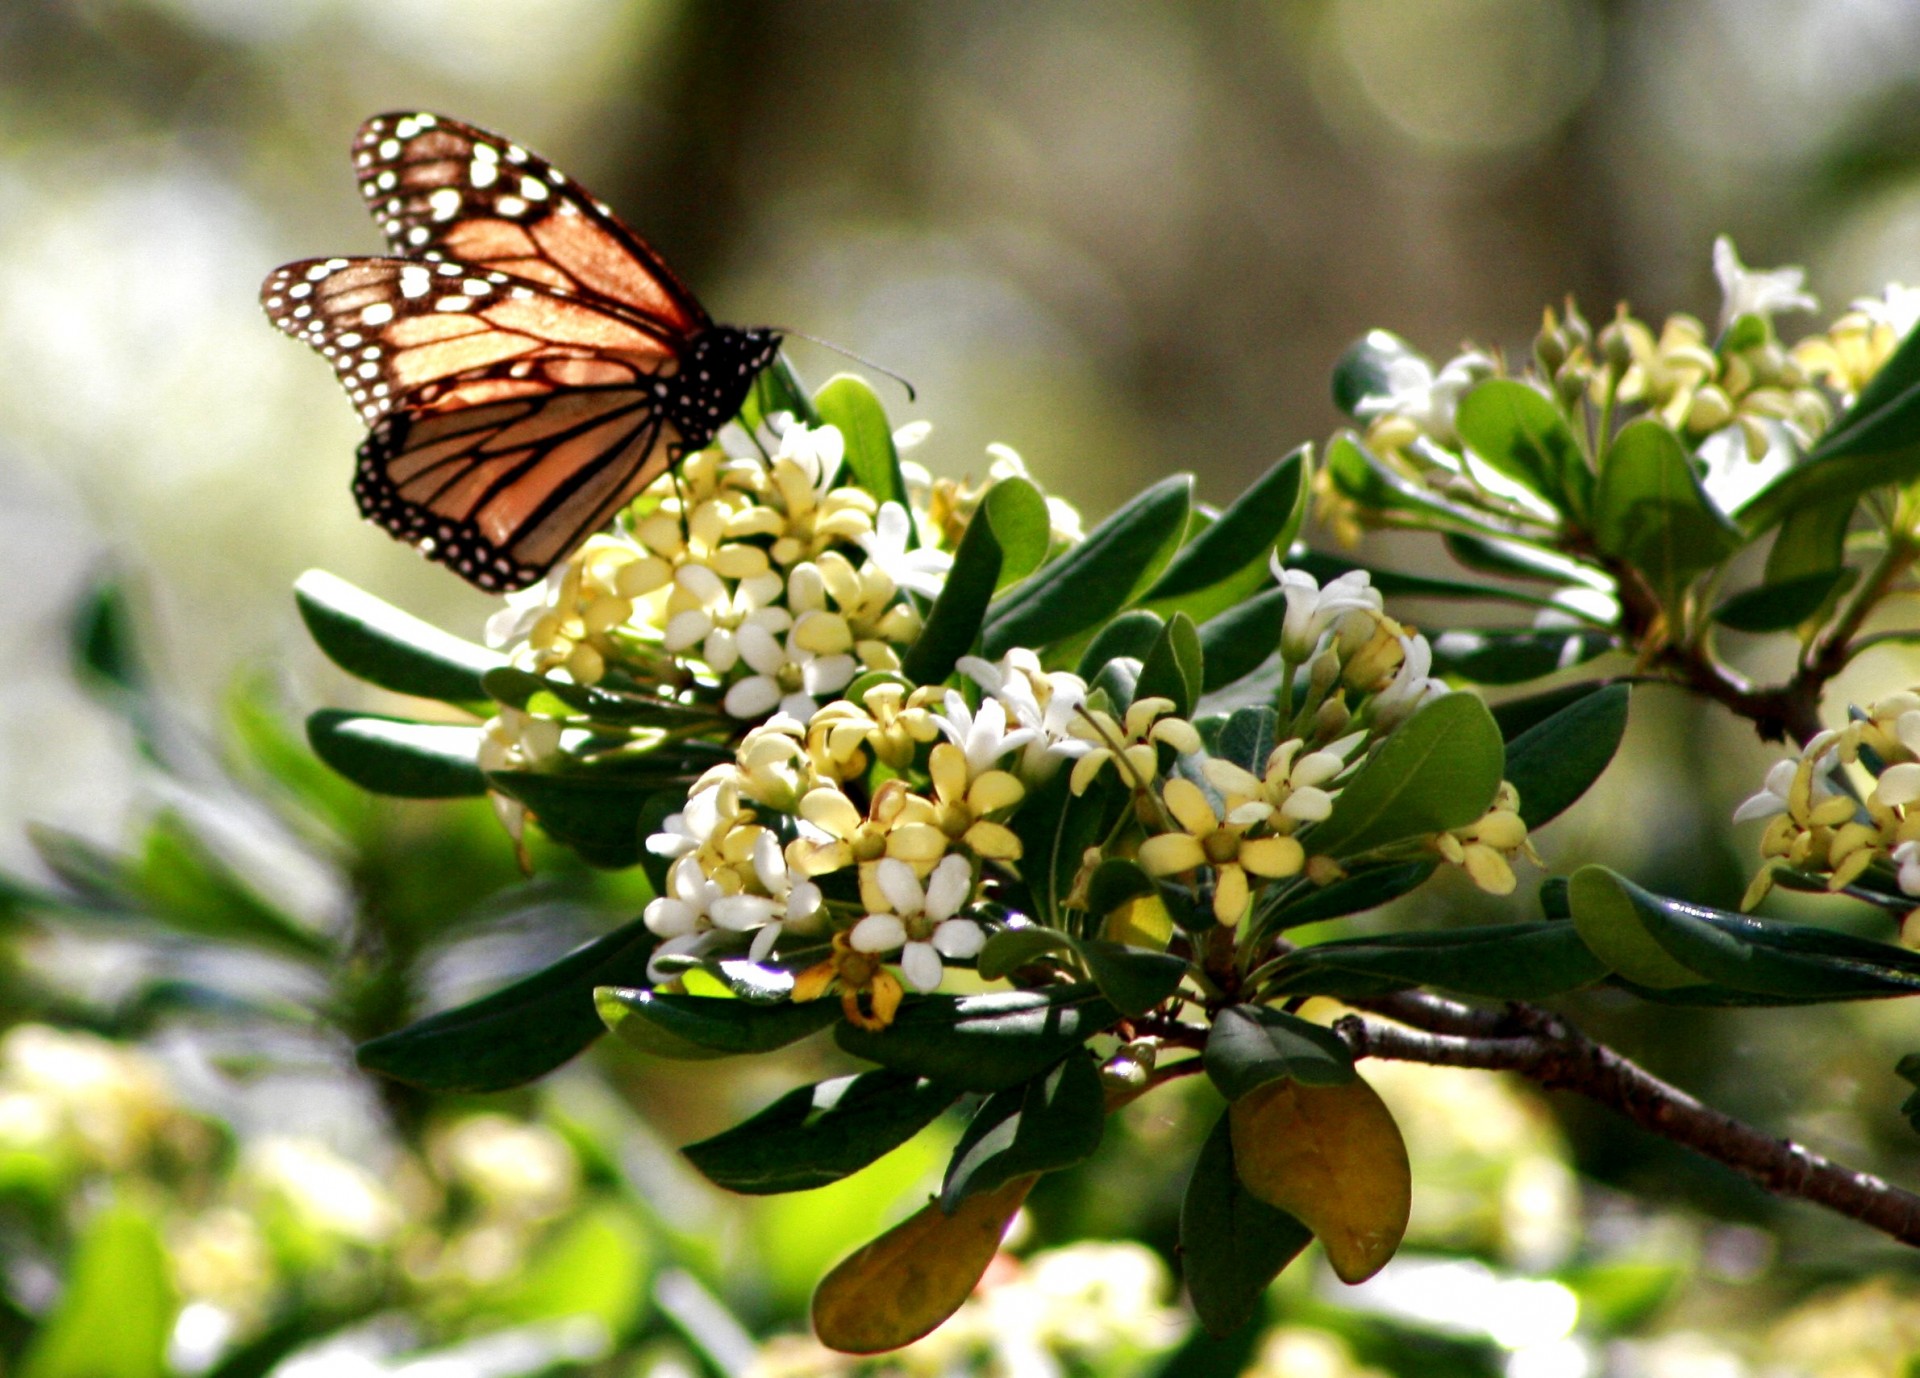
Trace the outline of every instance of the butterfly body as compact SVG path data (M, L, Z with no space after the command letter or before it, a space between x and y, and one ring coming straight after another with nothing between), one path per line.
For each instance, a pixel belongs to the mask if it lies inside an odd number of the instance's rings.
M260 296L274 324L327 356L371 431L361 450L353 488L362 514L485 590L507 590L534 582L670 466L708 442L736 412L780 345L776 332L717 325L648 245L551 165L511 143L442 116L380 115L364 124L354 144L359 184L399 257L312 260L287 265L268 277Z

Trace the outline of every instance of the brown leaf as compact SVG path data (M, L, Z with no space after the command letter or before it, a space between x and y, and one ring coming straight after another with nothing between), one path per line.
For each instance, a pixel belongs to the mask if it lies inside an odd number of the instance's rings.
M1240 1179L1255 1196L1299 1219L1318 1237L1338 1278L1351 1285L1369 1278L1393 1256L1404 1234L1410 1209L1411 1181L1407 1149L1386 1105L1363 1079L1335 1086L1306 1086L1289 1079L1262 1084L1229 1107L1233 1157Z
M872 1354L894 1349L924 1337L951 1316L966 1299L996 1253L1006 1229L1037 1177L1029 1175L1013 1179L995 1190L966 1199L949 1217L934 1202L841 1261L821 1280L812 1300L812 1322L818 1338L831 1348L850 1354Z

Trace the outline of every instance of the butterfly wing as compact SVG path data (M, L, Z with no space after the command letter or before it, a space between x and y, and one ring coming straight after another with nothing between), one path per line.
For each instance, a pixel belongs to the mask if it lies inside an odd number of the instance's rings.
M616 386L523 392L524 382L496 365L448 385L432 405L397 409L378 420L363 446L353 491L364 515L485 590L515 589L533 582L613 515L680 456L677 430L662 417L651 390Z
M352 154L361 190L396 253L411 257L446 258L594 299L602 308L636 316L674 334L690 335L712 324L704 310L657 253L600 202L542 158L498 136L440 115L391 113L368 119L356 136Z

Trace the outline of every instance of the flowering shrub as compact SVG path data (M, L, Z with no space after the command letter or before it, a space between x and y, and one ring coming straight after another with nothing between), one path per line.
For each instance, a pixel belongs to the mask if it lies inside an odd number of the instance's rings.
M1407 1145L1354 1063L1365 1056L1514 1068L1551 1085L1572 1085L1761 1180L1913 1239L1887 1188L1714 1116L1529 1002L1604 982L1665 1002L1789 1004L1920 991L1920 961L1888 943L1711 911L1653 894L1598 865L1541 886L1541 919L1492 925L1396 928L1302 943L1300 929L1380 908L1448 869L1497 896L1539 864L1528 836L1579 798L1619 745L1631 679L1661 678L1709 695L1768 735L1808 741L1741 813L1772 812L1761 880L1849 890L1902 913L1920 887L1920 697L1895 695L1841 730L1816 734L1825 683L1874 639L1860 630L1920 555L1913 386L1920 373L1908 295L1894 290L1789 351L1771 317L1811 306L1794 272L1751 273L1723 240L1714 256L1727 298L1716 330L1677 316L1656 332L1624 311L1596 333L1573 307L1548 313L1526 370L1471 349L1437 369L1389 334L1369 334L1338 366L1335 396L1364 429L1284 457L1221 511L1195 505L1187 477L1161 480L1088 529L1003 450L981 488L928 479L866 385L843 376L809 397L782 366L764 373L735 425L493 618L486 648L448 639L324 575L301 581L302 612L326 652L370 682L477 712L467 728L325 711L310 726L322 758L372 790L421 797L488 794L517 842L530 822L596 866L645 868L655 895L637 919L503 992L361 1045L363 1066L439 1089L494 1090L550 1071L607 1028L658 1057L697 1058L770 1051L822 1030L874 1069L799 1089L685 1155L717 1184L750 1194L799 1190L848 1176L965 1100L970 1116L935 1202L832 1269L814 1297L815 1330L833 1348L875 1353L926 1334L965 1300L1035 1179L1092 1155L1108 1113L1168 1081L1203 1072L1227 1102L1188 1183L1180 1241L1195 1310L1217 1332L1245 1322L1271 1278L1314 1237L1343 1281L1360 1282L1391 1258L1407 1225ZM1312 496L1337 534L1390 525L1441 534L1469 574L1446 581L1369 569L1296 544ZM1389 615L1383 596L1403 593L1519 605L1535 625L1420 632ZM1720 655L1718 627L1796 639L1793 678L1756 687ZM1462 683L1509 686L1580 666L1589 677L1489 708ZM1775 533L1760 583L1727 595L1732 561ZM1835 759L1878 774L1871 794L1824 783ZM1318 996L1397 1022L1313 1018Z

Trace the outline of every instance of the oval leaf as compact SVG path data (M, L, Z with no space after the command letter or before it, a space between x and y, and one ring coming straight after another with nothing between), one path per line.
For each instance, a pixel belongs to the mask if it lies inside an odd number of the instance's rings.
M723 1188L742 1194L770 1194L813 1189L847 1177L910 1139L954 1102L957 1092L934 1082L880 1069L798 1088L732 1129L685 1147L682 1152L704 1176Z
M1344 1085L1356 1076L1351 1055L1343 1040L1326 1028L1291 1015L1256 1005L1233 1005L1219 1011L1209 1035L1203 1056L1206 1075L1227 1100L1234 1101L1271 1082L1288 1079L1315 1086Z
M1411 1182L1407 1148L1387 1107L1366 1081L1357 1077L1341 1085L1308 1086L1288 1079L1266 1084L1230 1105L1229 1120L1234 1163L1248 1190L1268 1204L1297 1218L1321 1241L1333 1271L1344 1283L1355 1284L1373 1275L1394 1255L1404 1234L1410 1210Z
M671 1058L702 1058L766 1052L795 1043L834 1022L840 1015L839 1002L829 999L768 1005L715 996L695 996L602 985L593 992L600 1019L619 1037L644 1051Z
M638 919L581 947L547 967L478 1000L432 1016L357 1046L354 1056L361 1067L393 1079L443 1092L491 1092L519 1085L550 1072L581 1052L604 1031L594 1007L594 989L600 985L642 981L657 940Z
M1023 1082L1055 1063L1069 1051L1117 1021L1119 1013L1092 985L1078 984L1046 989L961 997L927 996L905 1000L890 1028L869 1031L845 1022L836 1027L836 1040L844 1051L868 1061L972 1091L997 1091Z
M475 727L418 723L408 720L325 708L308 716L307 739L318 757L339 774L371 792L403 798L447 798L477 796L486 792L486 781L476 762L481 732Z
M1564 416L1549 399L1530 385L1513 379L1491 378L1474 387L1460 399L1455 418L1456 429L1475 454L1505 476L1519 482L1570 515L1578 517L1584 513L1593 475Z
M901 671L916 684L937 684L950 676L959 657L975 644L995 590L1035 569L1046 554L1050 538L1050 518L1044 498L1032 483L1015 477L995 484L986 494L962 536L948 579L929 613L922 634L907 651Z
M903 1346L933 1331L964 1303L999 1249L1001 1239L1036 1178L1019 1178L992 1192L970 1198L949 1216L934 1202L838 1263L821 1281L812 1299L812 1322L817 1337L829 1347L848 1354L876 1354Z
M1391 842L1461 827L1479 818L1490 804L1502 779L1504 755L1498 728L1482 701L1467 693L1450 693L1425 703L1366 761L1341 791L1329 816L1305 835L1310 853L1330 856L1353 855Z
M1587 694L1509 740L1505 753L1505 778L1516 787L1520 800L1519 814L1531 830L1553 819L1583 795L1611 761L1624 735L1628 719L1629 691L1627 685L1612 685Z
M1498 999L1543 999L1602 982L1610 970L1589 950L1572 924L1552 922L1486 925L1454 930L1397 933L1323 943L1294 951L1275 963L1262 992L1270 997L1316 995L1357 998L1387 989L1427 986L1457 994Z
M1675 608L1681 592L1696 574L1722 561L1740 546L1743 536L1705 493L1690 457L1671 429L1657 419L1643 418L1623 427L1609 448L1595 503L1594 538L1603 553L1626 561L1642 571L1666 607Z
M1091 1056L1074 1051L1054 1067L1022 1084L991 1095L979 1108L956 1146L939 1197L939 1204L950 1213L965 1200L996 1189L1017 1178L1066 1168L1091 1156L1102 1138L1106 1114L1105 1093Z
M855 483L881 503L893 501L905 506L908 499L885 409L869 384L856 374L841 374L829 379L814 396L814 406L822 423L837 426L845 440L845 464Z
M507 663L505 656L454 636L323 570L308 570L295 582L295 597L302 619L319 648L337 665L358 678L396 692L455 703L477 702L486 699L480 676Z
M1247 1190L1234 1168L1229 1117L1222 1114L1202 1146L1185 1191L1179 1221L1180 1253L1185 1280L1196 1313L1209 1333L1224 1336L1252 1319L1270 1282L1313 1240L1312 1232L1291 1215L1264 1202Z

